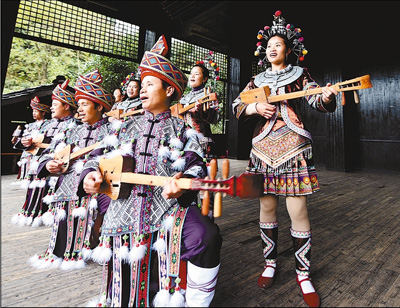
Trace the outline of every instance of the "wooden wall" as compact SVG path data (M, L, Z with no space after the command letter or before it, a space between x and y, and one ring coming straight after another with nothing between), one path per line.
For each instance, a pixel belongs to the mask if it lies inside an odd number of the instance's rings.
M363 68L352 67L352 69L337 68L327 71L322 75L316 74L312 75L321 86L329 81L333 83L369 74L373 87L357 91L360 101L359 105L354 102L354 96L352 91L344 92L337 97L338 103L337 110L331 114L319 114L308 108L304 110L306 116L304 120L313 135L314 141L314 158L317 163L325 165L327 169L348 171L359 170L375 170L400 171L400 66L395 58L390 64L379 63ZM345 92L346 105L342 107L340 99Z

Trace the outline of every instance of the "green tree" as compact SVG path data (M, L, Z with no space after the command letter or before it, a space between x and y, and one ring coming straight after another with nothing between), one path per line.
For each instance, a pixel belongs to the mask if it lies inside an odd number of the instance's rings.
M116 88L121 88L121 84L123 80L125 80L126 76L132 73L137 71L138 65L137 63L129 61L114 58L97 55L92 55L90 59L85 64L81 70L80 74L98 69L103 77L103 82L102 86L107 90L112 93Z

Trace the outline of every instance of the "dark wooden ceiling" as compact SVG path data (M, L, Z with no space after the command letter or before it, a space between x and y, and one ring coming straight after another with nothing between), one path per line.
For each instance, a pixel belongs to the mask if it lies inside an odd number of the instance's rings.
M280 9L287 22L301 28L305 39L304 43L309 51L309 57L313 57L314 61L320 61L336 63L371 60L371 48L379 48L379 54L373 54L374 61L387 60L394 57L391 44L395 42L397 22L398 1L112 1L90 0L74 1L66 0L66 2L129 22L154 31L159 35L163 34L173 37L216 51L228 54L234 57L252 57L255 49L257 31L265 25L271 25L274 12ZM374 44L374 41L384 41L390 45L383 49L382 43Z

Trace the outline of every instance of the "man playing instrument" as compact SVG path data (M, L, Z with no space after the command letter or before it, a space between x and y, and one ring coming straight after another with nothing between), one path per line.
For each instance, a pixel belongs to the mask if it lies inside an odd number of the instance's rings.
M133 173L142 173L157 176L161 175L170 177L163 187L137 184L132 186L126 197L112 200L104 218L102 229L103 245L94 251L92 257L108 266L104 268L105 274L100 299L96 299L94 304L99 305L107 303L116 307L137 306L187 306L192 307L209 306L214 295L220 260L220 250L222 242L218 227L207 217L202 215L195 201L196 192L189 190L182 190L175 181L180 178L204 178L206 174L206 166L203 160L204 155L197 134L193 129L187 128L183 120L171 116L170 104L181 97L188 80L183 72L164 56L168 51L164 36L161 36L150 52L146 52L140 64L142 87L140 93L144 114L132 117L128 120L113 120L114 129L101 145L90 154L94 157L101 155L107 159L119 155L134 157ZM81 177L82 187L86 193L93 194L99 192L103 177L99 170L99 162L94 158L86 163Z

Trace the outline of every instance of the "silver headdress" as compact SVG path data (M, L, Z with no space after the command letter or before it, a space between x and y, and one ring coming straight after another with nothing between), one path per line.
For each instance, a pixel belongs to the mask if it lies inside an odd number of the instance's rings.
M216 81L219 81L220 79L219 73L220 69L215 60L214 53L213 51L209 51L204 57L204 60L197 61L196 64L203 64L211 73L210 79L211 87L212 92L215 92L216 88Z
M291 50L297 57L297 63L304 60L304 56L308 53L303 43L304 39L301 35L301 28L295 28L293 24L286 24L285 19L281 15L281 11L277 10L272 18L274 18L272 26L265 26L263 30L259 30L257 37L259 41L256 45L258 47L254 53L255 56L259 56L261 58L257 65L265 66L269 63L267 59L266 50L266 46L263 46L263 43L266 43L270 37L274 35L279 34L286 36L292 44Z
M125 95L126 93L127 87L130 81L135 80L140 82L140 71L139 68L137 72L132 72L132 73L127 75L125 79L121 82L121 89L123 94Z

